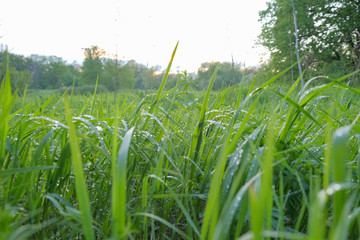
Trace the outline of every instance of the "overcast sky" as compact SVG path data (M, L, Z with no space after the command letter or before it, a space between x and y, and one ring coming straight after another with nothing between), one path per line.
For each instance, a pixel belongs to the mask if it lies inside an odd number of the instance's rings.
M235 62L245 62L247 66L258 64L265 50L254 46L256 39L260 32L260 24L258 20L258 12L266 8L266 0L224 0L220 1L202 0L103 0L99 1L81 0L8 0L1 3L0 26L0 43L8 45L10 52L27 56L31 54L50 55L61 57L69 62L74 60L81 62L84 57L82 49L93 45L97 45L105 50L109 55L117 53L120 59L127 60L133 59L139 62L150 66L159 65L165 67L169 60L173 49L179 40L179 45L175 58L173 66L182 70L195 71L203 61L231 61L231 53Z

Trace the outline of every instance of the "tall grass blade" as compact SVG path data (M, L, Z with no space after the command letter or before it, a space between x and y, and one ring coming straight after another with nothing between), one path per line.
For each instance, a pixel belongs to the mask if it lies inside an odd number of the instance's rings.
M179 43L178 41L174 49L169 63L164 76L161 83L155 99L153 103L154 104L155 104L159 101L161 93L164 88L170 71L176 52ZM152 113L151 110L150 113Z
M75 87L75 77L74 77L72 86L71 91L70 100L70 104L72 101L73 95Z
M345 126L340 128L335 131L332 140L330 147L331 154L330 155L330 161L332 178L334 183L338 184L346 182L346 175L347 153L347 148L346 148L352 126ZM341 190L343 191L338 191L334 193L334 217L333 226L336 227L339 223L345 204L345 191Z
M272 213L273 199L272 189L273 179L273 168L274 154L276 150L275 143L275 114L270 118L266 138L265 147L262 160L260 165L262 169L263 174L261 178L260 199L262 208L266 212L264 212L266 219L267 224L266 225L266 230L271 230Z
M97 78L94 91L92 101L91 113L93 116L94 112L94 108L96 100L96 95L98 84L99 76L97 76Z
M129 130L128 130L124 137L116 159L113 158L113 174L112 197L112 205L113 225L114 231L113 229L113 234L116 239L123 237L124 232L125 228L126 212L126 197L127 185L126 187L127 179L126 172L128 155L131 141L134 130L134 126Z
M287 102L297 109L297 110L305 115L309 118L315 123L319 126L321 126L321 124L313 117L309 111L305 110L303 106L300 105L293 100L276 91L272 90L269 90L276 94L282 98Z
M267 87L280 77L285 73L295 66L296 64L296 63L294 64L288 68L276 75L264 83L258 88L261 89L262 89Z
M36 171L46 170L51 169L55 169L58 167L54 166L41 166L37 167L22 168L14 169L8 169L0 170L0 176L5 175L9 175L22 173L26 173Z
M159 88L156 95L155 99L154 99L150 108L149 111L150 114L153 114L156 105L160 99L161 93L165 86L170 70L174 59L179 42L178 41L175 47L171 56L170 61L166 70L163 78ZM149 116L146 120L146 121L143 128L146 129L147 126L149 121Z
M151 218L160 222L168 227L177 233L184 239L192 239L192 238L182 231L166 220L153 214L149 213L144 213L138 212L140 213L136 213L136 215L145 216Z
M2 82L0 90L0 110L1 108L0 117L0 166L1 168L4 160L6 141L8 133L8 122L11 109L12 106L15 100L16 95L12 96L11 89L10 74L8 69L7 68L5 75L5 76Z
M95 236L94 231L92 227L92 221L91 210L89 201L89 197L83 169L82 159L81 154L78 143L78 139L76 135L76 129L72 119L70 107L68 100L65 98L66 119L67 121L70 144L71 151L71 155L75 177L75 188L81 214L81 219L86 239L90 240L94 240Z
M197 124L193 134L188 155L189 158L192 159L196 164L199 153L199 151L201 144L202 140L203 130L205 122L205 116L208 100L209 102L210 93L212 89L217 71L217 69L216 68L209 83L203 102L201 109L200 118L198 124ZM193 172L190 176L190 179L192 179Z

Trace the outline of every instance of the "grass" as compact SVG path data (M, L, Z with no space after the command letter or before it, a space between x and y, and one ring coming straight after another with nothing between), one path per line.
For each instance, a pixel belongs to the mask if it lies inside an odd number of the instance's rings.
M47 97L33 94L18 98L11 91L9 75L2 82L0 94L0 239L233 239L358 239L360 235L359 151L360 147L360 92L343 83L351 74L339 79L309 79L305 89L299 89L299 78L284 94L271 87L286 70L262 84L256 83L256 77L250 86L237 86L216 92L211 91L213 80L205 93L186 88L186 75L182 75L176 87L164 93L166 75L158 92L100 93L89 96L74 95L69 89L71 96L55 94ZM176 47L169 63L169 70L176 51Z

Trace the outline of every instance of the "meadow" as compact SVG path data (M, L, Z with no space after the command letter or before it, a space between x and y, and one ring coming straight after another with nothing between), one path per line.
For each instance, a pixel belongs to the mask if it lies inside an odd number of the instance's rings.
M277 81L288 69L259 84L257 80L212 92L213 76L206 91L194 91L185 74L179 76L177 86L165 91L166 73L158 91L139 91L96 94L96 84L93 95L74 95L71 88L63 94L45 95L36 94L20 97L11 92L9 73L1 84L0 101L0 239L236 239L358 239L360 235L360 193L359 188L360 170L358 166L360 159L360 92L346 83L356 72L335 80L328 77L307 79L303 88L299 85L300 76L292 86L279 88ZM174 52L167 73L170 69Z

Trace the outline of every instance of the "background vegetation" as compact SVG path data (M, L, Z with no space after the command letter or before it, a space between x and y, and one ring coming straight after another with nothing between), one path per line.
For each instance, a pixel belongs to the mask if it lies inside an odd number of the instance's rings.
M272 51L270 61L263 66L252 68L233 63L202 63L196 76L185 72L174 75L169 73L177 49L176 45L167 70L159 74L153 74L157 70L131 61L123 61L106 57L105 52L95 45L84 49L85 58L82 65L68 64L60 58L33 55L28 58L1 51L0 124L0 239L257 239L360 239L360 140L359 39L359 7L358 1L319 0L295 2L299 27L301 62L307 71L298 77L294 43L293 13L289 1L272 0L260 15L263 27L259 42ZM301 76L305 79L305 85L300 87Z
M0 144L0 239L71 239L76 238L85 239L261 239L265 238L286 239L357 239L360 235L360 193L359 189L360 135L360 91L342 83L356 73L339 79L323 79L314 87L298 88L300 78L283 95L273 85L284 72L257 86L253 84L211 91L216 75L212 76L206 92L191 90L184 73L173 89L165 90L166 74L158 91L130 93L105 93L85 96L81 95L24 96L20 98L11 93L10 78L8 73L1 87Z
M5 75L7 63L8 63L13 85L13 90L18 89L18 93L22 93L26 86L30 89L60 89L65 89L75 84L75 93L89 93L92 91L97 79L99 90L112 92L133 89L141 90L158 89L164 76L165 72L161 70L159 66L155 67L149 67L138 63L134 60L126 61L119 60L107 57L105 51L96 46L92 46L84 49L85 58L81 66L75 62L69 64L61 58L53 56L48 57L44 56L32 55L29 57L8 53L5 48L0 53L0 75L3 79ZM248 81L254 77L257 71L255 67L246 68L240 64L230 63L210 62L212 63L203 63L199 69L199 74L191 73L187 73L188 80L196 84L192 86L199 90L204 90L207 86L210 78L213 73L215 68L219 69L218 73L215 80L214 89L218 89L234 85L240 83L243 78ZM178 79L178 73L169 73L167 88L171 88L175 86Z
M267 8L259 13L262 30L257 42L270 52L270 58L260 66L246 68L243 63L223 62L202 63L198 70L198 73L189 75L189 79L195 83L197 89L205 90L215 67L219 70L214 83L214 90L238 84L244 79L250 80L257 73L261 73L259 81L265 81L275 74L297 63L296 52L296 32L298 37L298 47L301 65L305 72L305 78L310 79L317 76L330 76L337 79L360 68L360 5L358 0L312 0L294 1L293 9L291 0L272 0L267 2ZM7 58L12 75L13 89L18 88L20 94L26 86L36 89L57 89L72 86L73 82L79 88L78 92L82 93L89 91L89 86L94 86L96 79L99 79L99 87L109 91L115 91L127 89L158 89L165 72L159 75L159 67L148 67L133 61L119 61L116 56L110 58L98 45L83 49L85 58L82 65L75 63L69 64L60 58L53 56L48 57L35 55L28 57L7 53L4 45L0 54L0 74L2 78L5 73ZM295 66L280 79L281 82L288 85L293 83L297 79L298 66ZM352 86L360 86L360 77L358 73L348 80ZM168 87L173 87L176 83L177 75L170 74ZM297 30L295 33L294 16L294 10L297 17Z
M294 1L294 6L296 11L297 19L299 42L299 50L303 68L306 69L306 76L312 77L322 75L337 77L343 76L360 68L360 5L358 0L303 0L301 1ZM270 72L278 72L296 63L295 34L294 19L291 1L285 0L272 0L267 2L267 9L260 12L260 21L262 24L262 31L259 37L258 43L266 47L271 52L269 63L263 68ZM284 76L284 81L292 82L296 79L297 67ZM359 86L359 76L357 75L350 80L353 85Z

